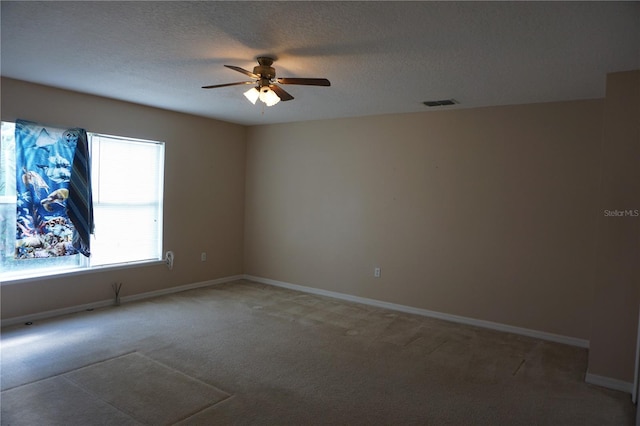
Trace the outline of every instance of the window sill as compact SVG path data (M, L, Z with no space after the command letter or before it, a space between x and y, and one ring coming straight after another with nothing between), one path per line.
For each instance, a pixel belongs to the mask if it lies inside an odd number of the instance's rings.
M0 286L10 285L47 279L54 279L78 275L118 270L125 269L158 265L166 265L166 260L147 260L144 261L124 263L86 268L63 269L52 271L41 271L31 274L21 274L20 276L8 277L0 282Z

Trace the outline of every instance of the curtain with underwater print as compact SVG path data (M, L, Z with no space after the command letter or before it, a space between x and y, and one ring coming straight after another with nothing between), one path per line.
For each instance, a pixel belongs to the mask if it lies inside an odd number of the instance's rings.
M89 234L93 232L93 214L90 183L88 145L86 130L80 128L64 129L50 127L22 120L17 120L15 130L16 152L16 172L17 214L15 259L52 257L74 255L80 253L89 257Z

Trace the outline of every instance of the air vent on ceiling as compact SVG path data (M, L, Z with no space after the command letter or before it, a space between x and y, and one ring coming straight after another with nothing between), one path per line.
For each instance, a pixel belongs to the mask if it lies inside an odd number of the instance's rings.
M427 101L423 102L425 106L431 107L435 107L453 105L458 103L456 100L452 99L444 99L446 100Z

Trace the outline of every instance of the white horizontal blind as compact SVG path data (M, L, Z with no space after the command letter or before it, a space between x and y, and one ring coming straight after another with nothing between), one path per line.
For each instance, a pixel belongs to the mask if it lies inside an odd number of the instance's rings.
M92 241L90 262L93 266L161 259L162 243L162 224L164 144L155 142L126 139L102 135L91 134L92 173L95 231Z

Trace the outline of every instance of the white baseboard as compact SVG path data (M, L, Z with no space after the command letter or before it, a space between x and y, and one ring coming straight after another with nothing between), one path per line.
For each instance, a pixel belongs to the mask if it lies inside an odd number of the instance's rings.
M592 374L587 372L585 376L585 382L591 384L631 394L633 390L633 383L598 375Z
M114 305L114 299L109 299L100 301L58 309L46 311L38 313L15 317L5 319L0 322L2 327L45 319L79 312L91 309L96 309ZM188 290L220 284L241 279L243 279L243 275L232 276L174 287L122 297L121 303L130 302L170 294Z
M233 276L210 280L174 287L128 296L120 298L122 302L128 302L160 296L184 291L199 288L222 284L225 283L238 280L243 279L244 275L236 275Z
M0 322L2 327L9 326L22 323L31 322L64 315L71 314L87 310L101 308L113 305L113 300L103 300L101 301L95 302L63 308L41 312L38 313L4 319Z
M449 314L366 298L320 289L298 285L245 274L244 279L260 283L299 291L368 305L413 314L484 328L526 336L583 348L589 348L589 341L582 339L508 325ZM587 372L584 382L631 394L633 387L633 383L623 381L593 374Z
M484 328L531 337L563 344L584 348L588 348L590 344L588 340L566 336L535 330L507 325L499 323L444 313L403 305L336 292L298 285L260 277L248 275L244 275L245 279L256 282L329 297L388 309L413 314Z
M293 284L275 280L249 275L243 275L244 279L260 283L299 291L373 306L422 316L435 318L468 325L521 335L583 348L589 348L589 340L582 339L529 329L455 315L397 304L336 292ZM631 394L633 390L633 383L594 374L586 373L585 382L591 384Z
M581 339L481 320L449 314L387 302L336 292L298 285L250 275L236 275L227 277L179 286L122 297L120 302L124 303L151 298L198 288L206 287L243 279L265 284L334 298L402 312L440 319L463 324L532 337L583 348L589 348L589 341ZM113 299L109 299L90 303L5 319L0 322L2 327L75 313L91 309L97 309L113 305ZM587 372L584 382L632 394L633 383L623 381L593 374Z

